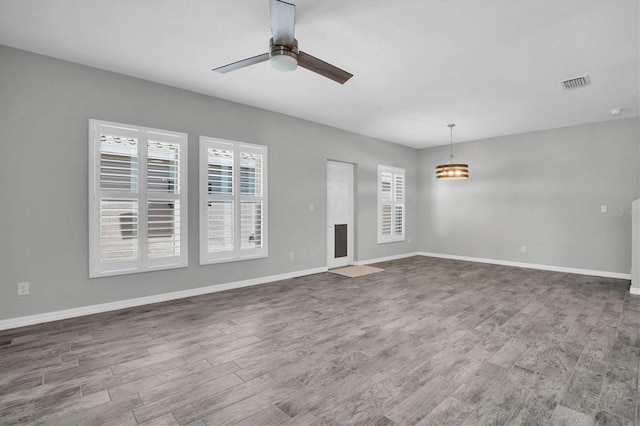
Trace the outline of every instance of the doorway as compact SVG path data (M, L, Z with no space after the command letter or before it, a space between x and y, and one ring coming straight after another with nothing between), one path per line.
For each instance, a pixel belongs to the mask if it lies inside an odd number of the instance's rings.
M333 161L327 161L327 265L329 269L353 264L354 254L354 229L353 212L354 208L353 201L354 196L353 173L353 164Z

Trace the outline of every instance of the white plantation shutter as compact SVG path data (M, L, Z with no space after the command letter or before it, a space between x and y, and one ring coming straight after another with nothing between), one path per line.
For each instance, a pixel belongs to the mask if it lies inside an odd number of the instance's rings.
M394 185L393 189L394 209L394 218L393 222L394 226L394 230L393 235L399 238L399 240L404 240L405 212L405 180L404 169L398 169L394 174Z
M98 157L99 189L100 195L98 213L99 217L98 234L98 255L100 263L128 263L135 265L138 259L138 186L139 178L138 135L127 136L120 132L121 136L113 134L107 131L117 129L105 129L97 135Z
M174 202L168 202L157 200L150 200L147 204L147 215L148 219L147 228L147 249L149 258L159 258L179 256L181 249L181 233L180 224L181 220L179 199Z
M241 146L239 155L240 177L240 191L239 195L240 209L240 248L244 253L255 252L260 253L263 246L263 174L264 156L261 149L251 149L247 146Z
M205 137L200 138L200 184L201 264L265 257L267 253L266 238L266 161L267 149L263 146L246 144Z
M380 165L378 167L378 243L384 243L402 241L405 239L405 170L403 169Z
M233 201L208 201L207 210L207 237L208 245L207 250L209 253L222 252L229 252L234 250L234 205Z
M182 181L180 174L182 166L181 157L182 153L181 146L178 142L166 142L159 140L147 140L147 189L148 195L147 206L147 252L150 259L161 259L180 256L182 243L181 214L182 206L180 200Z
M206 182L205 186L207 207L207 253L226 253L233 252L234 248L235 223L234 192L233 180L235 165L233 146L229 145L219 145L219 147L207 147L204 158L201 151L200 162L206 161Z
M398 174L394 175L394 195L395 201L399 202L404 200L404 171L403 169L402 174Z
M137 200L115 199L101 199L99 211L100 216L99 221L99 259L101 263L124 261L128 261L137 262L138 256L138 205Z
M90 120L89 154L90 266L90 276L94 277L187 266L186 249L186 146L187 138L185 134L145 128L122 124Z
M381 231L382 235L387 236L392 235L392 225L393 219L391 209L391 205L387 204L383 204L381 207Z
M392 188L393 174L389 172L383 171L380 174L380 197L382 202L390 203L392 200Z
M397 236L400 235L404 235L404 207L401 205L394 205L394 230L393 234Z

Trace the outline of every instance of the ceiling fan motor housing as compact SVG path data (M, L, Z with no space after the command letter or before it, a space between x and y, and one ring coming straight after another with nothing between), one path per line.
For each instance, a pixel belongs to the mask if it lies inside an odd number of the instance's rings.
M272 58L275 56L284 55L292 57L297 60L298 52L298 42L294 39L293 46L289 47L289 46L273 44L275 43L272 37L269 44L269 57Z

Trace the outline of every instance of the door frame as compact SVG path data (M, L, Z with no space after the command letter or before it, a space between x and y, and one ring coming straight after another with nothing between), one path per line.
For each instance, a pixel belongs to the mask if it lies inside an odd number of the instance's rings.
M355 259L355 204L354 200L355 196L355 165L351 163L333 160L327 160L326 170L327 172L327 203L326 220L327 224L326 228L327 236L327 267L330 269L350 265L354 263ZM334 255L334 240L335 236L334 223L329 223L330 212L329 197L330 199L329 189L329 183L330 175L329 168L331 164L344 167L349 170L348 197L348 213L349 219L347 222L347 256L336 259Z

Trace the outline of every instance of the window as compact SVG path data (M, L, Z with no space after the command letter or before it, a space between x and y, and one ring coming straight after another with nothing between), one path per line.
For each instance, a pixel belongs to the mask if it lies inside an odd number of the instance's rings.
M405 170L403 169L380 165L378 167L378 243L384 243L401 241L405 241Z
M89 157L90 277L97 277L187 266L187 138L186 134L94 120L89 121Z
M202 264L267 257L267 148L263 146L226 141L207 137L200 137L200 227L201 231L200 258Z

